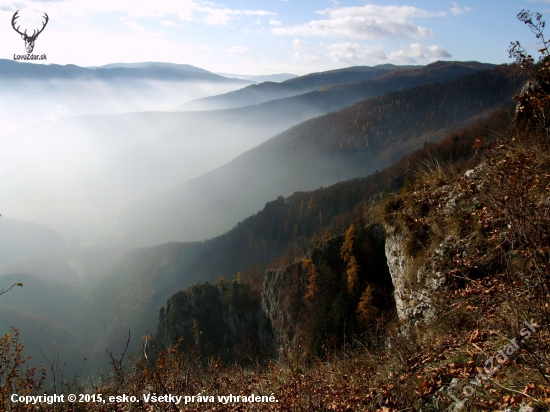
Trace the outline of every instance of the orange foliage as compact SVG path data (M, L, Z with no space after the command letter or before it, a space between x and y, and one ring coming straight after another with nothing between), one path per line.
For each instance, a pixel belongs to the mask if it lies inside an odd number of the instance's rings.
M368 285L362 294L357 308L357 312L359 320L363 326L367 326L371 321L375 319L379 311L373 304L373 289L371 285Z
M346 233L344 242L342 246L341 253L340 255L346 264L347 266L346 272L347 278L347 284L349 293L353 294L357 281L358 275L360 268L357 262L357 260L353 253L354 242L356 237L355 232L355 227L353 223L349 228Z
M304 269L308 270L308 287L307 285L308 290L304 298L307 299L312 298L315 294L318 275L316 265L309 259L305 259L301 262Z

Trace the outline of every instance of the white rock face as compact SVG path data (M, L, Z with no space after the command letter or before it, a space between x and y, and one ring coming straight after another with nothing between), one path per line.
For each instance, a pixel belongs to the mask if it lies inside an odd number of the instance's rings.
M468 253L469 244L459 242L454 236L446 236L442 242L432 251L427 258L425 256L414 259L406 254L405 247L409 238L414 235L405 228L398 229L390 224L385 223L386 236L385 251L388 265L394 287L394 297L399 318L403 323L416 324L420 322L429 322L437 316L434 309L433 300L434 292L445 287L447 280L444 267L453 261L453 256L458 253L463 255ZM441 217L451 217L458 211L464 208L467 201L465 195L456 185L447 184L439 187L433 192L442 206ZM481 178L486 168L486 164L482 163L475 168L464 172L462 184L475 185L476 190L482 190ZM422 194L415 192L415 197Z
M442 272L436 270L436 262L441 259L451 243L451 238L446 239L435 251L434 255L428 263L413 273L414 262L412 258L405 253L406 234L386 224L386 236L385 251L388 265L394 287L394 298L399 319L404 322L412 324L429 321L435 317L432 299L433 292L444 287L446 278Z
M412 264L411 259L406 256L403 249L404 242L403 235L396 232L395 228L386 227L386 237L385 250L387 262L394 287L394 298L399 319L403 321L407 320L407 309L410 305L410 288L406 279L407 268Z

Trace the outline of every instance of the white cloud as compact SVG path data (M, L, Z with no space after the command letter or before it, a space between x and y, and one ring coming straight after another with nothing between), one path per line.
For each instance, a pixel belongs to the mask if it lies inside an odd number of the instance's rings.
M299 36L342 37L361 39L402 38L425 38L433 36L433 32L427 28L413 24L412 19L417 18L428 18L444 16L445 12L432 13L425 10L410 6L381 6L369 4L361 7L346 7L335 9L326 9L317 12L321 15L326 15L328 19L311 21L305 24L291 27L277 28L271 29L275 34Z
M389 53L389 57L393 62L401 64L413 64L417 62L413 57L408 54L406 50L401 49L393 52Z
M308 49L311 47L310 44L297 38L295 40L294 38L293 44L296 50L297 49Z
M7 4L0 4L0 11L9 12L9 13L13 13L18 10L18 7L14 4L9 5Z
M168 20L162 20L160 24L163 26L172 27L184 27L184 26L175 22Z
M459 3L453 2L453 5L454 7L450 9L452 13L456 15L471 11L472 9L469 7L460 8L458 4Z
M132 21L127 21L124 25L134 30L136 30L140 32L145 32L145 27L141 26L136 22Z
M271 12L263 10L253 11L249 10L245 10L242 12L246 15L253 15L262 16L271 15L275 15L278 13L274 12Z
M418 43L414 43L388 54L388 59L393 62L403 64L412 64L417 63L417 59L430 59L430 61L434 61L446 58L450 58L453 56L440 46L437 45L425 46Z
M431 45L433 46L427 46L427 49L430 51L432 58L451 58L452 56L451 54L441 47L436 45Z
M149 30L146 30L146 28L142 26L140 26L137 22L131 21L125 21L125 26L140 33L146 33L148 36L153 37L161 37L165 36L165 32L163 31L157 32L153 32Z
M259 16L272 15L276 15L276 13L263 10L235 10L226 8L224 9L220 9L209 7L196 7L196 11L207 13L207 15L201 20L209 25L227 25L230 19L236 16L243 15Z
M325 54L311 52L307 54L299 52L295 52L295 59L303 61L324 60L329 59L336 63L341 63L353 65L375 65L390 62L400 64L413 64L420 60L427 60L434 61L452 57L447 51L440 46L435 45L425 46L418 43L413 43L391 52L386 53L381 46L376 46L366 45L355 42L344 42L333 44L328 46ZM294 41L295 47L299 50L301 41L297 39Z
M88 12L102 13L109 13L113 12L124 13L129 17L133 19L149 17L162 17L173 16L182 21L199 21L211 25L227 25L230 19L243 15L259 16L276 15L275 12L263 10L244 10L224 8L216 8L212 2L198 2L194 0L180 0L176 1L170 0L143 1L127 0L102 0L86 1L50 0L48 7L60 12L82 17L86 16ZM34 0L30 0L21 4L21 8L43 8L45 2ZM0 11L8 7L0 2ZM10 6L9 9L15 6Z
M227 25L232 15L237 15L241 12L237 10L225 9L215 9L208 7L198 7L197 10L201 12L207 13L207 15L200 20L210 25Z
M228 53L245 53L249 51L250 50L246 47L242 46L234 46L224 50Z
M381 47L377 46L367 46L356 43L351 43L340 43L334 44L328 47L329 51L328 55L334 62L350 64L379 64L387 61L388 59Z
M272 19L269 22L270 25L279 26L282 24L281 21L276 20Z
M295 60L306 62L316 61L320 60L323 56L320 54L312 55L314 54L305 54L298 52L297 51L294 55Z

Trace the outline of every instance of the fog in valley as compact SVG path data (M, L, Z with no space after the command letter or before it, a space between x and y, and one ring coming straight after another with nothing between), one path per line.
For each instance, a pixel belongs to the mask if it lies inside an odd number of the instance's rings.
M154 248L144 253L134 247L156 245L175 240L202 240L222 234L250 213L258 211L275 193L289 195L297 186L276 185L249 202L251 206L229 215L224 224L202 229L195 227L183 237L156 223L152 233L144 237L134 235L136 212L142 203L158 203L163 208L166 194L232 161L239 156L299 123L349 104L331 99L291 98L348 79L335 76L282 86L272 81L297 78L286 74L257 78L270 81L248 92L257 80L223 77L192 66L153 63L135 64L113 64L98 68L72 66L36 65L0 60L0 177L0 290L5 290L15 283L23 283L25 287L12 290L0 300L0 334L16 324L28 346L26 350L39 363L57 355L68 365L65 373L83 375L104 370L107 364L105 349L118 350L124 343L129 328L137 334L155 333L157 312L172 292L190 284L187 275L177 277L178 257L159 284L147 289L157 274L150 276L162 254ZM215 195L201 196L199 191L184 197L187 218L203 222L216 202ZM197 108L204 97L221 95L242 89L235 99L231 93L221 109L206 107ZM351 73L356 79L366 81L392 71L395 66ZM231 187L232 175L241 172L232 171L217 182L221 197L228 197L222 186ZM203 246L183 245L179 255L194 257ZM263 168L264 164L245 164L250 175ZM138 220L146 221L159 213L146 210ZM215 265L203 272L206 279L221 268ZM224 200L220 205L228 212L234 207ZM140 339L132 339L131 349L139 347Z
M40 66L32 70L20 71L12 66L22 64L2 61L0 75L0 121L2 125L0 163L0 172L3 178L0 184L0 198L3 216L47 225L61 233L66 241L81 244L91 244L112 235L113 224L124 206L130 202L185 181L222 164L269 136L257 137L237 132L239 125L232 128L225 123L191 114L181 115L172 111L187 101L240 88L252 83L246 81L224 78L199 69L190 70L171 70L168 77L164 66L132 67L121 73L108 73L118 68L96 70L63 66Z
M115 242L132 228L125 217L135 203L183 184L221 166L272 137L305 120L324 114L386 91L405 87L398 81L388 81L386 87L367 83L364 92L335 91L315 91L319 87L348 82L365 82L396 71L400 66L384 66L315 74L291 79L282 83L268 82L252 86L250 81L222 77L191 66L162 64L112 65L97 69L62 66L33 67L18 71L15 67L22 64L2 61L5 70L0 77L3 84L1 104L6 126L0 139L3 149L0 154L0 174L10 177L0 183L0 193L4 216L47 225L60 233L69 245L82 246ZM242 215L215 230L194 231L192 236L169 238L161 236L131 244L148 246L171 240L202 240L222 233L247 215ZM195 194L194 211L186 211L191 215L211 206L210 198L199 201ZM252 213L271 199L270 195L253 204ZM221 110L216 98L223 102Z
M106 365L105 348L118 349L119 329L111 333L102 326L111 314L98 303L107 298L99 284L106 279L117 279L117 265L130 251L117 236L117 222L122 212L130 203L180 184L220 166L291 125L261 118L258 123L250 122L254 114L182 112L180 108L186 102L239 89L251 85L254 81L223 77L192 66L153 63L137 64L114 64L99 68L85 68L76 66L34 65L0 60L0 177L0 290L6 290L14 283L23 283L24 287L8 292L0 302L0 334L7 333L12 325L17 325L27 345L26 351L39 363L45 362L43 353L52 356L59 353L68 364L68 374L91 373ZM155 313L162 303L157 301L154 309ZM125 329L120 336L128 336Z
M548 244L550 168L547 109L550 105L550 46L542 13L527 10L550 0L421 2L417 0L392 5L353 0L234 2L150 0L0 0L0 412L6 410L276 410L429 410L465 408L539 410L550 395L550 364L544 351L550 344L546 298L549 285ZM479 367L486 359L498 360L500 371Z
M513 69L475 62L438 62L423 66L359 66L296 77L290 75L272 76L265 82L224 77L192 66L161 63L114 64L98 68L25 64L0 59L0 208L0 291L24 283L0 298L0 334L7 333L13 324L19 328L28 353L39 363L57 357L67 365L65 374L87 376L107 370L109 360L104 351L121 351L131 330L130 351L139 350L143 334L155 334L160 309L171 295L195 282L215 281L221 276L229 278L255 264L262 268L285 251L286 245L277 240L280 232L261 216L296 191L312 190L380 171L427 142L443 139L451 130L474 123L484 113L507 108L514 93L524 80L514 75ZM472 99L479 103L473 108L465 103ZM324 224L322 212L315 218Z

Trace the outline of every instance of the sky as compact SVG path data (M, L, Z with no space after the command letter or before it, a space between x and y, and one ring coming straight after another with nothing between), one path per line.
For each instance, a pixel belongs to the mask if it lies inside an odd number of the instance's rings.
M233 0L219 1L191 0L0 0L0 58L13 59L15 54L26 54L24 42L11 25L13 14L20 11L16 26L29 34L42 27L44 12L49 16L48 24L36 41L34 54L47 54L47 64L73 64L81 66L97 66L110 63L155 61L190 64L214 72L254 75L281 73L303 74L358 65L397 64L425 64L439 60L474 60L491 63L510 63L507 52L510 42L518 40L529 50L536 51L536 39L525 25L516 19L517 13L524 9L550 14L550 0L416 0L400 1L336 0Z

